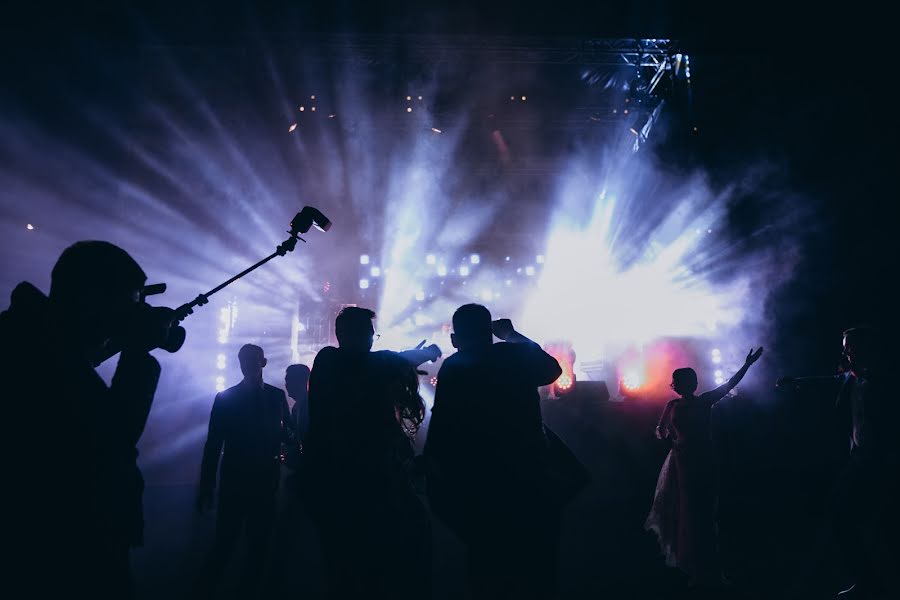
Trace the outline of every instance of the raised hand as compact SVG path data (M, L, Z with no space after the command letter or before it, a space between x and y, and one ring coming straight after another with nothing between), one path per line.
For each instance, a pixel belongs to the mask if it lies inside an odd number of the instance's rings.
M505 341L514 332L514 328L510 319L500 319L493 321L492 326L493 334L498 338Z
M763 347L759 347L755 352L752 347L746 358L745 363L751 365L759 359L763 352Z
M429 355L431 362L436 362L443 355L438 345L434 344L429 345L429 346L422 348ZM424 344L424 340L419 346L420 348Z

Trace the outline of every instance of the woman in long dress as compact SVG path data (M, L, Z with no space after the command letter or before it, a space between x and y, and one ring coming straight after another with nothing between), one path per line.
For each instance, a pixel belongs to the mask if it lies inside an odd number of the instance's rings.
M749 368L762 355L762 347L755 351L751 350L740 370L725 384L695 397L698 384L697 374L691 367L674 370L671 387L680 396L667 403L655 431L658 439L670 439L672 447L665 460L658 479L653 505L644 528L655 533L669 566L677 567L688 575L694 585L716 584L720 576L717 560L715 510L716 501L710 423L711 408L739 383Z

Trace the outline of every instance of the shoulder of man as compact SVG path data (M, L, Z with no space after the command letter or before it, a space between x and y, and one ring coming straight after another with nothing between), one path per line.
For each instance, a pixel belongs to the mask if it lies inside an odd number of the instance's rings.
M242 387L240 383L239 383L224 390L216 394L216 401L228 402L234 398L240 396L242 392Z
M282 389L264 382L264 389L265 393L274 397L280 398L286 398L285 392Z

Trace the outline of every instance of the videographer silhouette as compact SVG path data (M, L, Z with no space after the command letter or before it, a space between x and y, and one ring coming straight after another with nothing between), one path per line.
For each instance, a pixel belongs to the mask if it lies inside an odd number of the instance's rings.
M33 598L56 597L129 598L133 596L128 549L142 542L143 523L142 510L143 479L136 463L138 440L143 432L160 374L160 365L148 352L155 347L154 339L164 338L171 323L146 323L142 300L146 276L137 262L122 249L104 241L83 241L66 248L53 268L49 298L27 281L19 284L12 293L10 308L0 315L0 376L4 384L2 469L5 486L2 531L7 552L0 582L17 596ZM94 369L110 344L122 349L111 385L107 386Z

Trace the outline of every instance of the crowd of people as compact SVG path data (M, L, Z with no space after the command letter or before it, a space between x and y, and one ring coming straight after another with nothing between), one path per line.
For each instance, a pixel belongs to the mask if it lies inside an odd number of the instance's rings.
M284 391L264 382L265 349L248 343L238 353L243 381L214 397L196 497L197 511L216 510L216 537L202 573L202 592L212 597L240 543L245 554L238 592L241 599L262 595L265 566L275 538L276 500L283 480L290 514L308 516L316 527L329 593L334 598L426 598L432 592L432 514L465 546L467 588L472 599L555 598L561 526L566 505L588 485L591 475L543 420L538 388L554 383L562 371L558 361L504 319L494 320L487 307L467 303L452 314L454 352L440 366L424 451L417 456L414 440L427 415L419 389L419 366L443 356L436 345L399 352L373 350L376 313L361 307L345 307L334 321L338 346L321 348L312 366L290 365L284 384L294 403L291 410ZM147 420L161 368L150 352L161 344L172 321L146 318L144 271L124 250L106 242L80 242L65 250L54 268L49 296L25 281L13 290L10 307L0 315L3 378L6 383L4 530L13 558L4 561L4 586L33 598L67 597L134 598L128 550L142 542L142 479L137 464L137 445ZM845 370L836 409L848 433L847 461L833 493L833 530L853 584L839 598L887 598L897 591L885 549L893 542L878 534L881 511L889 508L899 464L897 404L886 392L875 330L859 328L844 332ZM676 398L665 405L655 436L671 442L645 526L657 535L667 564L685 571L699 590L723 586L716 542L716 481L710 432L710 409L737 385L763 350L749 352L743 367L722 386L697 396L698 374L691 368L676 369L671 378ZM109 387L94 370L115 349L120 356ZM37 432L46 441L66 440L64 445L34 443ZM46 577L46 563L58 565L53 577ZM801 385L801 380L781 380L781 385Z

